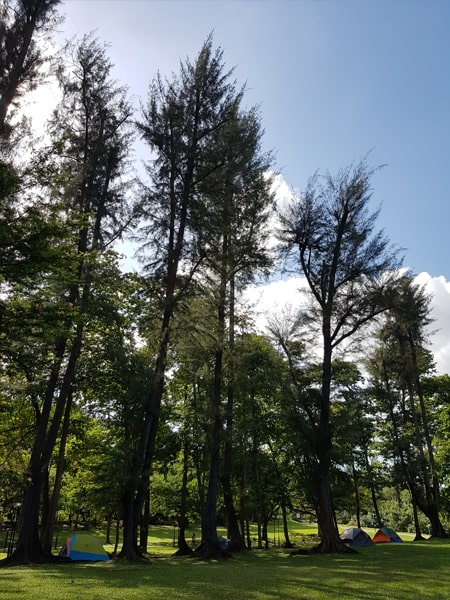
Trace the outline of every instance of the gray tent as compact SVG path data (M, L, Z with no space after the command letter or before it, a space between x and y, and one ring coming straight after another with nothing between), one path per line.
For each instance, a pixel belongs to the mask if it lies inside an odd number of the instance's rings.
M340 539L349 547L362 547L369 546L373 545L371 538L366 532L359 528L348 528L340 535Z

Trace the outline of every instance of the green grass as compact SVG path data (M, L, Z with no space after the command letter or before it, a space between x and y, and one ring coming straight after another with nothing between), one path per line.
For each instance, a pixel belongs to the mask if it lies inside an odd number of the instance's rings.
M355 554L331 556L303 555L292 556L281 548L250 551L225 562L203 562L192 559L170 557L173 550L173 528L153 528L149 543L149 550L154 556L148 564L126 564L121 562L57 564L32 567L13 567L0 570L0 600L59 600L72 597L83 600L126 600L148 598L156 600L318 600L338 598L342 600L377 600L384 599L407 600L434 600L450 598L450 540L406 541L401 544L383 544L361 549ZM312 541L313 527L296 525L291 535L299 543Z

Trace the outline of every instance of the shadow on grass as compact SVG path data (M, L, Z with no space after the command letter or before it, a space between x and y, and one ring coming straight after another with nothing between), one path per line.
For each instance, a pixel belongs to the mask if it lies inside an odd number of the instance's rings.
M244 600L321 600L335 598L349 600L412 599L431 600L449 598L450 574L448 567L450 560L450 541L439 541L379 545L360 549L357 554L335 555L306 555L290 556L288 552L280 549L250 551L225 562L204 562L186 558L167 558L153 559L147 564L132 564L116 561L95 564L79 563L38 566L33 568L18 567L2 571L2 587L0 598L20 598L58 600L67 594L88 600L99 600L104 597L125 599L150 597L154 600Z

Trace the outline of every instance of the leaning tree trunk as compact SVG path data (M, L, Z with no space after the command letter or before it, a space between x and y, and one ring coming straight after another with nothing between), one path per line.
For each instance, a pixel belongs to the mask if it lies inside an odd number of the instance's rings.
M425 502L421 502L419 498L417 501L417 506L429 520L431 532L431 537L444 538L449 537L445 530L440 519L438 511L436 506L434 502L430 503Z
M17 546L11 556L7 558L8 563L15 564L15 563L26 564L52 559L51 552L45 552L39 537L39 519L43 481L43 474L48 465L55 445L75 374L76 366L82 343L83 324L78 324L64 376L59 394L55 403L52 403L57 386L59 371L67 340L62 337L58 343L58 356L47 385L46 395L37 431L26 477L26 486L24 490ZM49 411L54 407L51 416Z
M60 444L56 468L55 481L48 508L46 523L42 538L42 545L46 553L51 553L54 527L57 513L59 500L63 477L65 452L69 428L72 404L72 393L70 393L66 405L62 427Z
M51 557L44 552L39 535L39 512L42 483L40 462L37 460L30 462L25 483L25 488L20 509L18 533L18 538L16 546L12 553L0 563L5 566L20 564L34 564L42 562L47 562Z
M140 434L139 444L134 453L130 470L131 479L123 498L124 519L123 524L123 544L118 558L132 561L144 557L138 543L138 529L142 510L149 487L149 481L160 415L165 375L166 362L169 340L169 326L173 312L172 302L167 299L162 325L158 352L151 387L145 408L144 422ZM173 293L175 282L175 271L172 275L170 299L173 299Z

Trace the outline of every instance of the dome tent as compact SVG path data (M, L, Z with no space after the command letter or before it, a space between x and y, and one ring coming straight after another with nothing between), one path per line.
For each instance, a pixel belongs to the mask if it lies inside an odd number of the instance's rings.
M362 547L374 545L370 537L366 532L359 528L347 528L341 535L340 533L340 538L347 546L352 548L357 547Z
M383 526L376 533L372 539L374 543L382 543L399 542L403 541L394 530Z
M68 538L61 549L59 556L66 557L74 561L102 561L109 560L109 556L98 538L92 535L86 534L78 534Z

